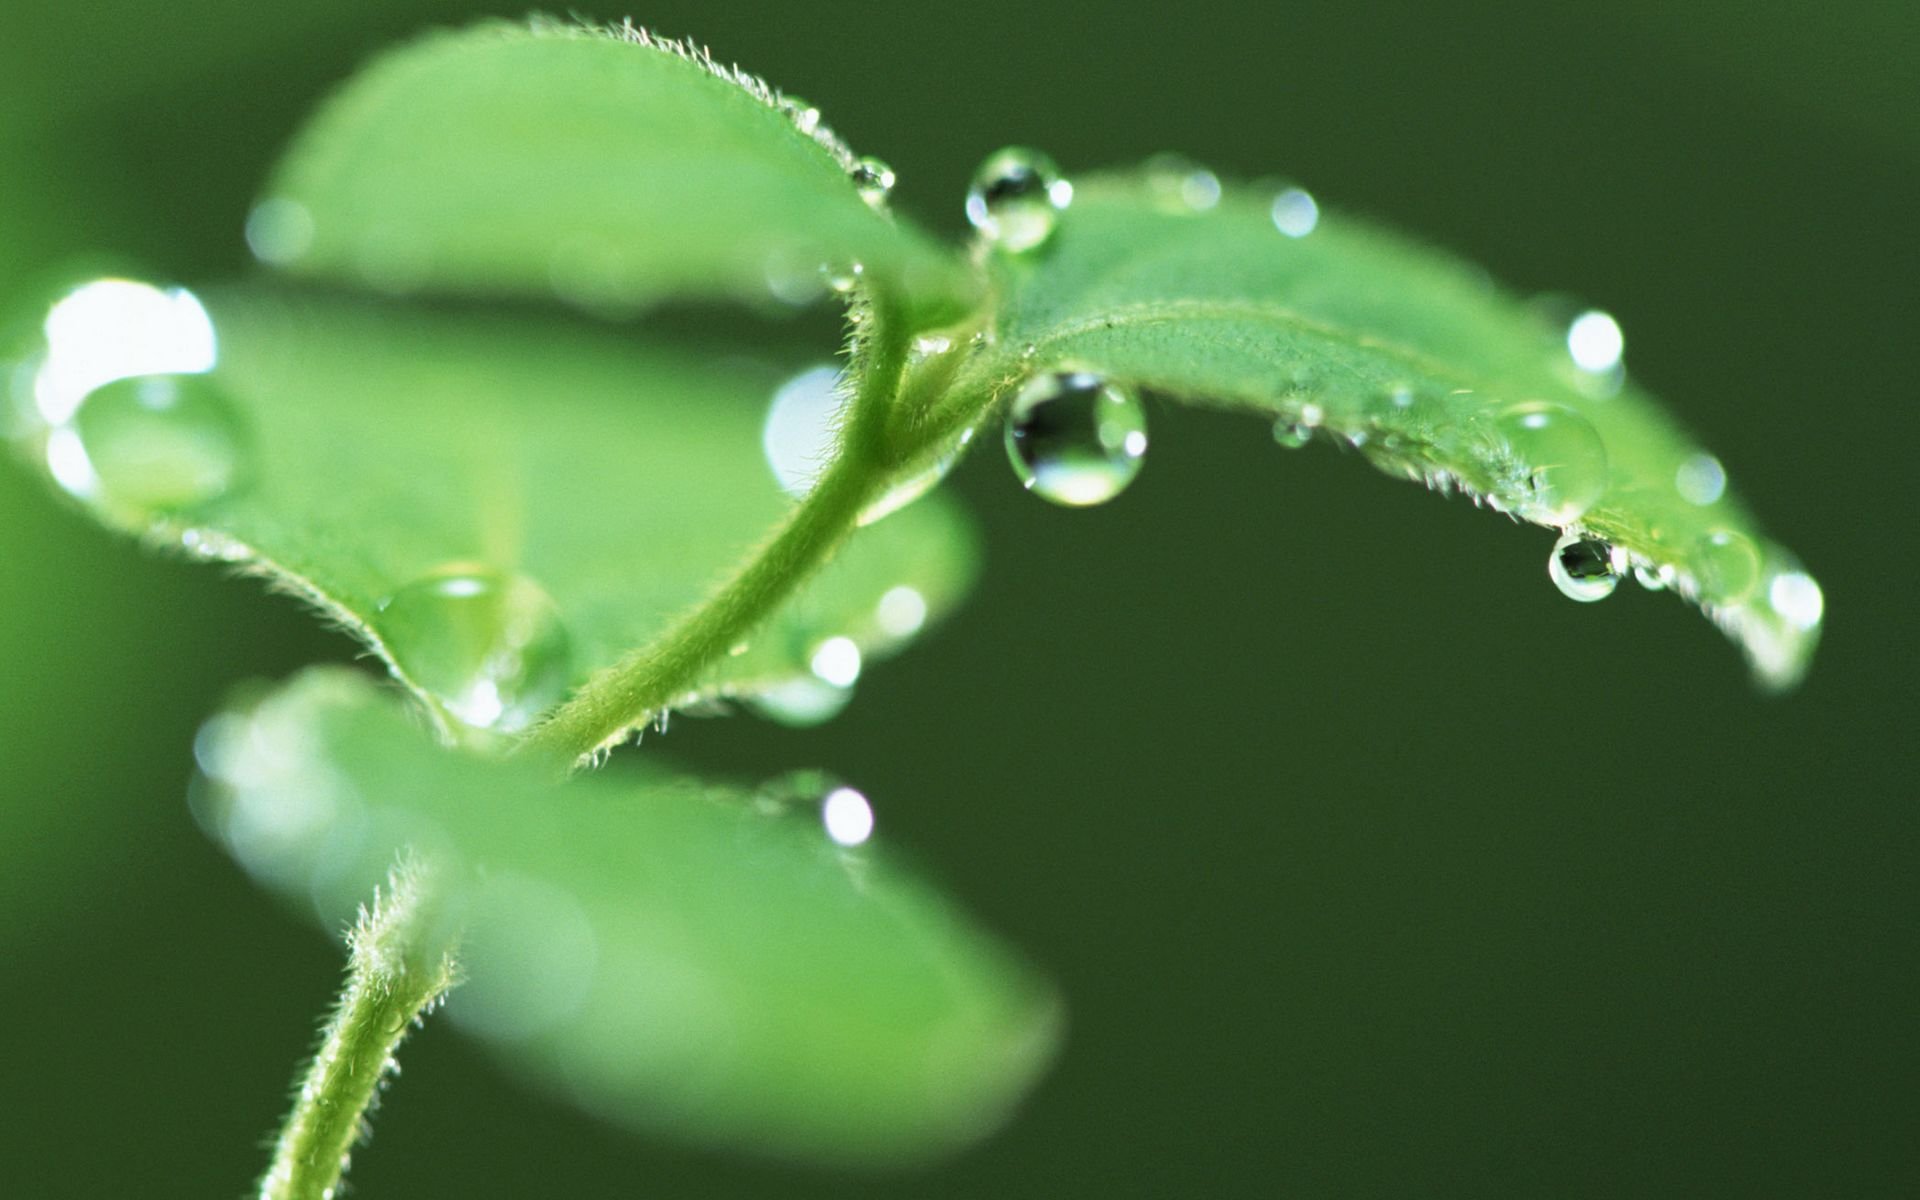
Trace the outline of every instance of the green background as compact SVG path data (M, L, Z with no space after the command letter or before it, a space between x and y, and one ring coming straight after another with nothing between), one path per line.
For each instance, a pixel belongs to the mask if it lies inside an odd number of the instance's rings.
M1915 683L1905 539L1912 534L1920 243L1920 11L1909 4L1325 5L728 6L665 0L634 18L703 41L818 105L854 145L899 169L896 204L957 235L965 176L1000 143L1042 145L1072 171L1177 148L1229 175L1279 174L1474 257L1515 288L1574 292L1622 318L1634 371L1717 450L1738 489L1826 585L1828 634L1807 685L1782 701L1756 695L1730 647L1678 602L1629 587L1601 606L1570 605L1545 580L1546 536L1391 482L1332 450L1279 451L1256 422L1156 408L1149 464L1125 497L1097 511L1058 511L1023 494L992 447L954 476L987 529L985 582L961 616L868 679L842 718L810 732L742 720L677 722L665 743L686 759L753 775L814 763L839 770L872 794L887 838L1060 980L1072 1021L1064 1057L1008 1132L936 1171L858 1178L767 1165L618 1132L516 1087L447 1027L419 1035L352 1179L360 1196L739 1195L1905 1195L1920 1189L1915 977ZM284 600L98 532L9 462L0 490L0 1195L35 1197L242 1195L341 963L333 944L250 886L185 814L192 731L232 682L354 652ZM240 220L277 147L318 95L376 48L420 25L483 10L454 3L16 4L0 26L0 313L30 321L41 271L78 255L188 282L241 268Z

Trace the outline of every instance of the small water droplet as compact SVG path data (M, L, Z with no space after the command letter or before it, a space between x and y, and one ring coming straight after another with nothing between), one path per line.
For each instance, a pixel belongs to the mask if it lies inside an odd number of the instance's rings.
M1009 458L1024 486L1052 502L1069 506L1088 506L1106 502L1124 490L1139 473L1147 445L1145 411L1138 398L1091 371L1061 370L1039 374L1025 384L1011 403L1004 438Z
M1632 568L1636 582L1644 589L1650 591L1663 591L1672 585L1676 577L1675 569L1669 565L1656 566L1650 563L1639 563Z
M379 605L374 624L377 632L402 674L463 724L476 729L504 732L523 730L565 695L572 667L572 646L552 600L533 581L478 565L456 564L441 568L399 589Z
M256 259L267 265L280 266L291 264L305 255L311 247L316 231L311 213L303 204L287 198L275 197L262 200L250 211L245 224L245 240Z
M836 688L851 688L859 679L863 666L861 648L850 637L836 636L819 643L809 658L809 669L818 680Z
M1562 593L1571 599L1582 602L1594 602L1605 598L1614 592L1621 575L1620 557L1614 547L1606 541L1579 534L1566 534L1554 546L1549 561L1549 575Z
M821 270L823 280L830 291L839 295L849 294L860 283L864 275L864 265L857 261L838 266L823 266Z
M793 124L802 133L811 135L817 131L821 118L820 110L802 98L790 95L782 95L777 102L777 107Z
M233 488L243 468L241 423L235 411L211 379L203 375L152 375L116 380L90 392L72 419L73 441L57 436L49 439L49 469L60 483L83 498L137 519L209 502Z
M1527 476L1519 495L1494 497L1528 520L1562 527L1576 520L1601 498L1607 488L1608 464L1603 442L1591 423L1574 410L1549 402L1528 402L1507 407L1496 416L1496 424Z
M744 700L745 705L760 716L786 726L800 728L816 726L836 717L850 702L854 693L851 688L836 687L809 675L760 689Z
M1742 601L1750 595L1759 581L1761 563L1759 551L1751 539L1735 531L1720 529L1705 534L1695 545L1692 556L1693 573L1705 599L1718 604L1729 605Z
M869 206L878 210L884 210L896 182L896 174L890 166L880 159L869 156L858 160L852 170L851 178L860 196Z
M993 245L1016 254L1042 245L1053 233L1060 213L1072 200L1072 187L1049 157L1031 149L1008 147L988 157L974 175L966 200L966 214L970 223Z
M924 626L929 614L929 606L923 594L917 589L908 585L900 585L892 588L882 595L876 609L876 621L882 631L890 637L903 639L913 636Z
M1569 355L1580 370L1594 374L1605 374L1613 371L1622 361L1624 349L1624 335L1617 321L1609 313L1596 309L1590 309L1576 315L1567 327L1566 342Z
M1287 187L1276 195L1271 206L1271 220L1281 233L1290 238L1304 238L1316 228L1320 215L1318 204L1309 192L1297 187Z
M1824 596L1821 588L1811 576L1801 571L1787 571L1773 577L1768 589L1768 601L1772 608L1793 627L1803 632L1810 631L1821 624L1824 613Z
M1274 422L1273 435L1276 442L1283 447L1293 449L1304 447L1311 442L1313 435L1313 428L1305 423L1282 419Z
M1146 185L1154 206L1164 211L1179 214L1202 212L1216 207L1222 195L1222 184L1215 173L1178 154L1159 154L1146 163Z
M1720 461L1710 454L1702 453L1691 456L1681 463L1675 474L1675 486L1681 497L1690 503L1701 506L1714 504L1723 497L1727 484L1726 473Z
M820 810L822 824L830 839L840 846L850 848L859 846L870 840L875 826L875 818L869 800L857 790L846 786L838 786L829 791L821 801Z

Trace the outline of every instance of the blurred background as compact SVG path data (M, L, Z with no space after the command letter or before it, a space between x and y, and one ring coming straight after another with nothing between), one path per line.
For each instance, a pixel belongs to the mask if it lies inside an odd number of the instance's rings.
M586 9L692 37L819 105L851 143L899 169L895 204L957 237L966 176L1004 142L1043 146L1071 171L1177 149L1232 177L1275 173L1464 253L1519 290L1570 292L1622 319L1634 373L1704 437L1772 533L1799 552L1827 590L1827 637L1806 686L1781 700L1757 694L1732 648L1678 601L1627 587L1603 605L1568 604L1545 579L1549 537L1390 481L1327 448L1287 454L1249 421L1156 408L1152 459L1134 489L1100 510L1057 510L1023 493L993 446L954 475L987 530L986 576L971 605L900 660L871 672L840 719L806 732L745 719L677 722L665 744L684 759L748 775L823 764L869 792L888 838L1060 981L1072 1014L1066 1053L1008 1131L941 1168L854 1177L761 1163L615 1131L517 1087L450 1028L414 1039L352 1182L364 1197L586 1195L1913 1195L1920 1187L1913 599L1891 562L1912 525L1920 266L1920 9L1906 2L1606 5L1187 3L747 6L662 0L645 9ZM100 532L8 461L0 491L0 1195L31 1197L244 1195L342 963L335 944L255 890L187 817L191 733L234 682L354 653L286 600ZM31 322L48 272L78 260L196 284L246 269L241 220L277 148L316 99L379 47L425 25L523 9L443 0L95 0L75 5L12 4L0 44L0 321Z

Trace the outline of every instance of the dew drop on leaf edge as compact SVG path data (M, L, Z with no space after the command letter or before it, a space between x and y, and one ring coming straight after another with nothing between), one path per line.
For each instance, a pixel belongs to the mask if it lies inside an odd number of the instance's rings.
M1608 480L1608 459L1599 434L1585 417L1563 405L1538 401L1510 405L1496 414L1496 426L1525 475L1516 495L1494 497L1524 518L1544 524L1565 526L1576 520L1604 495Z
M1721 529L1704 534L1694 546L1691 556L1693 573L1704 600L1721 605L1737 604L1750 596L1758 584L1761 573L1761 557L1759 549L1749 537L1736 531Z
M1010 462L1025 488L1055 503L1073 507L1096 505L1112 499L1129 485L1139 472L1147 446L1145 410L1137 396L1091 371L1057 370L1039 373L1020 388L1009 409L1004 439Z
M572 670L572 646L553 601L538 585L523 577L472 564L456 564L437 569L404 586L379 603L374 622L376 631L403 675L466 727L498 733L525 729L565 695Z
M1013 253L1028 251L1045 243L1055 230L1060 213L1071 201L1072 187L1049 157L1031 149L1008 147L989 156L976 171L969 188L965 207L968 220L994 247Z
M896 184L896 174L890 166L880 159L869 156L858 160L852 170L851 178L861 198L871 207L883 211Z
M50 431L47 448L48 466L56 481L81 498L131 519L150 519L168 512L207 503L227 493L240 479L244 466L244 438L239 415L212 379L202 374L140 376L112 381L88 393L69 425Z
M1620 579L1621 567L1617 550L1606 541L1579 534L1570 534L1561 537L1553 548L1548 565L1549 575L1562 593L1571 599L1582 602L1592 602L1604 599L1613 593Z

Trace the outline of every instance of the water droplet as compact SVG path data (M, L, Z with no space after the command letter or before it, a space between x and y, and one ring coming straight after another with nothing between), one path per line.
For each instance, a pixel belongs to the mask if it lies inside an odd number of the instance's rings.
M1278 193L1271 204L1271 217L1277 229L1286 236L1292 238L1304 238L1316 228L1320 216L1319 207L1311 194L1299 187L1288 187Z
M920 591L908 585L900 585L890 589L881 597L876 609L876 621L882 631L891 638L910 638L923 627L929 615L928 603Z
M864 844L872 835L876 821L870 803L862 793L850 787L840 786L829 791L821 802L820 810L822 823L830 839L840 846L851 848Z
M1592 374L1609 374L1622 363L1625 338L1620 326L1610 314L1595 308L1577 314L1567 327L1566 343L1569 354L1579 369Z
M1759 582L1761 564L1759 551L1751 539L1735 531L1721 529L1709 532L1696 543L1692 555L1693 573L1705 600L1724 605L1735 604L1747 598Z
M763 428L763 452L781 489L794 498L805 497L837 453L837 420L845 400L840 369L831 365L819 365L801 372L781 384L774 393Z
M989 156L975 173L966 198L966 214L970 223L989 241L1003 250L1019 253L1041 245L1052 235L1060 213L1072 199L1072 187L1048 156L1029 149L1009 147Z
M1160 154L1149 160L1146 166L1146 184L1153 203L1163 211L1179 214L1193 213L1209 210L1217 206L1222 195L1222 184L1215 173L1178 154Z
M1821 588L1811 576L1799 571L1787 571L1775 576L1768 587L1768 600L1771 607L1793 627L1803 632L1810 631L1820 625L1824 614L1824 597Z
M864 274L864 265L857 261L840 266L822 266L822 276L829 290L842 296L852 292L862 279Z
M1681 463L1675 474L1675 486L1681 497L1690 503L1702 506L1714 504L1724 496L1727 483L1725 471L1718 459L1709 454L1702 453L1691 456Z
M1599 435L1588 420L1570 408L1547 402L1528 402L1507 407L1498 414L1495 422L1527 476L1520 495L1495 497L1527 519L1544 524L1565 526L1582 516L1605 493L1608 475L1607 456Z
M1290 421L1283 418L1275 422L1273 429L1273 435L1276 442L1285 448L1294 449L1305 447L1313 438L1313 427L1302 422Z
M285 198L267 198L253 207L245 222L245 239L256 260L271 266L288 265L305 256L314 241L315 225L310 211L297 201Z
M1663 591L1672 585L1676 577L1675 569L1669 565L1656 566L1650 563L1638 563L1632 568L1636 582L1644 589L1650 591Z
M863 666L861 649L850 637L836 636L819 643L809 658L809 669L816 678L833 687L842 689L851 688L859 679Z
M851 688L837 687L810 676L800 676L782 683L760 689L744 701L747 707L762 717L790 727L804 728L819 725L835 717L848 705L854 693Z
M1014 399L1007 418L1005 441L1008 455L1024 486L1052 502L1069 506L1085 506L1103 503L1123 491L1139 473L1147 443L1145 413L1138 398L1089 371L1062 370L1043 373L1026 382Z
M70 435L64 428L48 439L48 466L55 479L74 494L136 519L207 502L225 493L236 483L243 464L241 425L233 409L209 377L198 375L153 375L117 380L91 391L74 417Z
M890 166L880 159L869 156L858 160L852 170L851 178L860 196L869 206L878 210L884 210L896 182L896 174Z
M405 678L430 695L459 722L476 729L511 732L525 728L566 695L572 664L572 646L552 600L533 581L478 565L458 564L441 568L399 589L379 605L374 627Z
M954 451L938 456L922 468L902 477L858 514L856 525L865 527L897 512L924 496L943 480L958 459L957 445Z
M802 133L812 135L817 131L821 118L820 110L800 97L783 94L778 100L776 106L793 124Z
M1603 540L1577 534L1566 534L1554 546L1549 561L1549 575L1562 593L1571 599L1582 602L1594 602L1605 598L1614 592L1621 574L1620 556L1612 545Z

